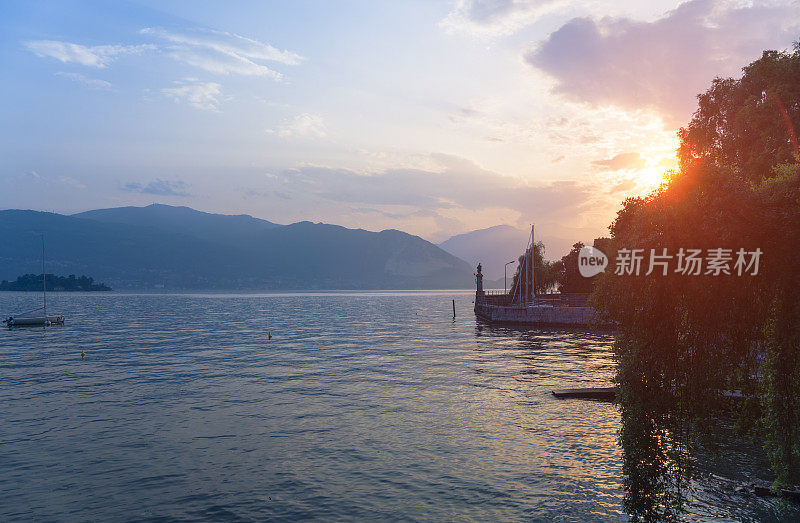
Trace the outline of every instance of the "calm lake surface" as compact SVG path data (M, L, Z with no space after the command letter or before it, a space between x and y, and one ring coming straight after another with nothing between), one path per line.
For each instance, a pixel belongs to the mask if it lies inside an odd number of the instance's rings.
M385 520L624 520L621 453L616 441L620 417L613 403L554 399L552 388L606 386L614 374L610 334L576 330L518 330L481 324L472 314L472 292L442 292L213 295L51 294L48 309L66 314L65 327L0 329L0 519L73 520L260 520L264 519ZM774 503L733 493L736 482L755 479L733 458L708 471L696 485L687 519L779 519ZM41 298L36 294L0 293L0 315L35 307ZM452 298L456 298L457 318L452 320Z

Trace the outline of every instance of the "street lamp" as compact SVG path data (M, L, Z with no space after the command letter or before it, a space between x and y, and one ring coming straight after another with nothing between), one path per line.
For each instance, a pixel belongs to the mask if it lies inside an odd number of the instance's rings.
M507 294L507 276L506 274L508 265L516 262L516 260L512 260L512 261L506 263L504 267L504 294Z

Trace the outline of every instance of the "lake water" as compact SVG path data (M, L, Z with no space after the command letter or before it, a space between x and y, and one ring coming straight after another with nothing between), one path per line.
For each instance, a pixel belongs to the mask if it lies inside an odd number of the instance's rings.
M613 403L554 399L552 388L607 385L614 373L610 334L576 330L517 330L480 324L472 314L472 292L446 292L213 295L51 294L48 309L66 314L65 327L0 330L0 520L213 520L314 519L337 520L624 520L621 452L615 440L620 417ZM697 485L689 518L778 519L775 503L731 493L732 485L745 478L740 468L721 466ZM0 315L37 306L38 294L0 293ZM453 321L451 299L456 299L457 317Z

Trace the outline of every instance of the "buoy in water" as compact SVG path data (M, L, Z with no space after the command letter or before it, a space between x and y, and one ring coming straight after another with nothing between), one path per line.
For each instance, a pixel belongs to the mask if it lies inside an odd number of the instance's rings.
M271 332L268 332L268 339L271 339L272 337Z
M83 350L81 352L81 359L83 360L85 356L85 354Z

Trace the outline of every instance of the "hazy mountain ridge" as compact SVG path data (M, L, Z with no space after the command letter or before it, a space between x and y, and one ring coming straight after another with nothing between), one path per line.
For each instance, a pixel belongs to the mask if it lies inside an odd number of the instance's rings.
M0 251L0 279L13 279L22 274L36 271L41 263L41 246L37 235L46 234L48 273L90 275L119 289L165 288L170 289L240 289L245 290L294 289L463 288L472 286L472 270L468 264L419 237L395 230L376 232L311 222L280 225L246 215L233 216L205 213L188 208L154 205L146 207L127 207L89 211L70 216L34 211L10 210L0 211L0 233L5 238Z
M116 223L107 223L55 214L32 211L7 210L0 212L0 233L4 238L0 253L0 279L12 279L21 274L37 271L41 266L41 246L38 235L44 233L46 237L47 261L47 272L60 275L71 274L87 274L116 288L142 288L164 285L179 288L190 288L203 282L212 281L245 269L241 256L237 256L228 249L225 255L218 245L188 235L164 232L149 226L142 227Z
M480 262L483 266L483 272L487 279L502 280L504 274L504 263L514 260L525 250L526 235L530 232L507 225L499 225L454 236L439 244L442 249L476 266ZM513 274L516 265L509 265L509 274Z
M530 229L522 229L507 225L498 225L491 227L477 230L453 236L447 240L437 244L444 250L462 259L474 266L481 262L483 266L483 272L486 278L494 280L497 287L502 287L505 262L516 261L524 251L530 234ZM559 259L568 252L575 241L552 236L541 236L537 229L536 240L544 242L546 250L545 258L551 260ZM510 264L508 268L508 278L510 279L516 269L516 264Z
M281 225L248 215L230 215L207 213L183 206L179 207L160 204L153 204L145 207L136 207L132 206L92 210L72 215L73 217L84 218L110 223L122 223L130 225L154 227L165 231L186 234L199 238L226 244L237 244L253 234L282 226Z

